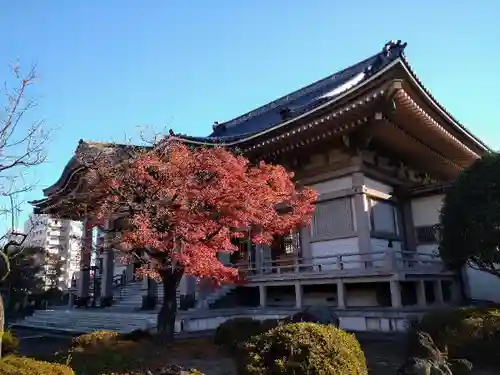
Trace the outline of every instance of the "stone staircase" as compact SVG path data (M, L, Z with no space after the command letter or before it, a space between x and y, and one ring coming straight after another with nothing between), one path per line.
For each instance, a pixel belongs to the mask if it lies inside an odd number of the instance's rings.
M134 281L124 286L118 291L115 294L115 301L112 307L108 308L109 310L124 311L136 311L140 309L142 304L143 292L143 285L141 281ZM157 292L158 300L157 307L161 306L163 299L163 287L159 283Z
M158 290L159 302L155 310L145 311L140 311L143 291L142 282L134 281L124 286L116 292L114 305L104 309L70 309L66 308L49 310L37 310L33 315L11 325L13 327L39 329L69 333L84 333L99 330L114 330L120 332L128 332L138 329L150 329L156 326L157 313L160 308L163 297L163 287L159 283ZM231 284L222 287L202 300L198 301L194 308L184 311L183 315L190 315L207 310L216 302L230 293L235 288Z
M85 309L78 309L64 310L37 310L34 314L19 322L11 324L12 327L29 328L38 329L51 330L73 334L90 332L98 330L112 330L124 333L139 329L150 329L156 326L156 314L143 312L133 313L114 312L109 310Z
M235 289L235 285L223 285L212 293L207 296L203 299L197 301L194 308L187 310L189 311L207 309L218 300L229 294L229 293Z

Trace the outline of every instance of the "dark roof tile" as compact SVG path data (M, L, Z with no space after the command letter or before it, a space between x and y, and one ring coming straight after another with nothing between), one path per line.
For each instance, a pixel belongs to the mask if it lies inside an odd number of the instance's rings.
M259 132L304 113L325 102L334 98L349 89L361 83L375 73L379 71L402 55L406 44L399 41L391 41L386 44L382 51L356 64L285 96L229 121L215 125L214 130L208 138L196 137L184 137L189 139L212 140L216 138L223 142L238 139Z

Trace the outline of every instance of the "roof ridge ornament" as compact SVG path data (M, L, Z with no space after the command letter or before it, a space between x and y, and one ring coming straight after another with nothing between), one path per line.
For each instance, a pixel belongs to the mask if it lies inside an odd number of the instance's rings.
M404 49L407 45L407 43L400 40L389 40L384 46L382 50L382 52L387 58L391 53L395 52L399 54L402 54Z

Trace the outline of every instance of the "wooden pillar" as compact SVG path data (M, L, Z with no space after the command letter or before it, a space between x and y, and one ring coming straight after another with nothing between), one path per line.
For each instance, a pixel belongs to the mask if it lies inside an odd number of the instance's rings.
M391 304L392 308L401 308L402 306L401 289L399 281L390 281Z
M337 283L337 307L341 309L345 309L346 307L346 291L344 282L340 279Z
M295 282L295 307L299 309L301 309L303 306L303 288L302 286L299 282Z
M353 197L354 203L354 212L355 218L359 252L364 253L370 252L371 248L371 240L368 208L365 194L363 194L364 176L361 172L352 174L352 181L353 187L356 191L356 193Z
M101 274L101 305L106 307L111 306L113 301L114 287L113 283L114 277L114 271L115 255L114 250L111 245L109 229L110 229L110 225L108 221L104 227L103 240L103 245L102 254L103 258Z
M440 305L444 303L443 292L442 285L442 281L440 280L435 280L433 284L434 284L435 302L436 304L440 304Z
M102 304L105 306L110 306L113 300L114 286L113 282L114 280L114 262L115 258L114 249L110 248L103 249L103 266L101 282L101 290Z
M408 198L402 198L401 207L401 211L403 230L405 242L405 246L406 250L416 250L417 242L413 218L411 203L410 199Z
M420 307L425 307L427 304L426 294L425 287L425 282L424 280L420 280L416 282L417 305Z
M80 261L80 273L78 281L78 297L81 299L88 299L89 295L90 279L90 270L92 250L92 226L88 220L84 220L83 225L81 242Z
M263 284L259 284L258 289L259 287L259 304L261 308L266 307L267 297L267 289L265 285Z

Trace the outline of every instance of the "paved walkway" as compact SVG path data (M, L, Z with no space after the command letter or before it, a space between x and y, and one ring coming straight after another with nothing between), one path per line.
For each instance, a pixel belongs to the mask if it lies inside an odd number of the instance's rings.
M29 357L42 358L46 356L49 356L69 344L72 338L68 335L54 334L37 330L25 329L13 329L13 333L20 339L20 354Z

